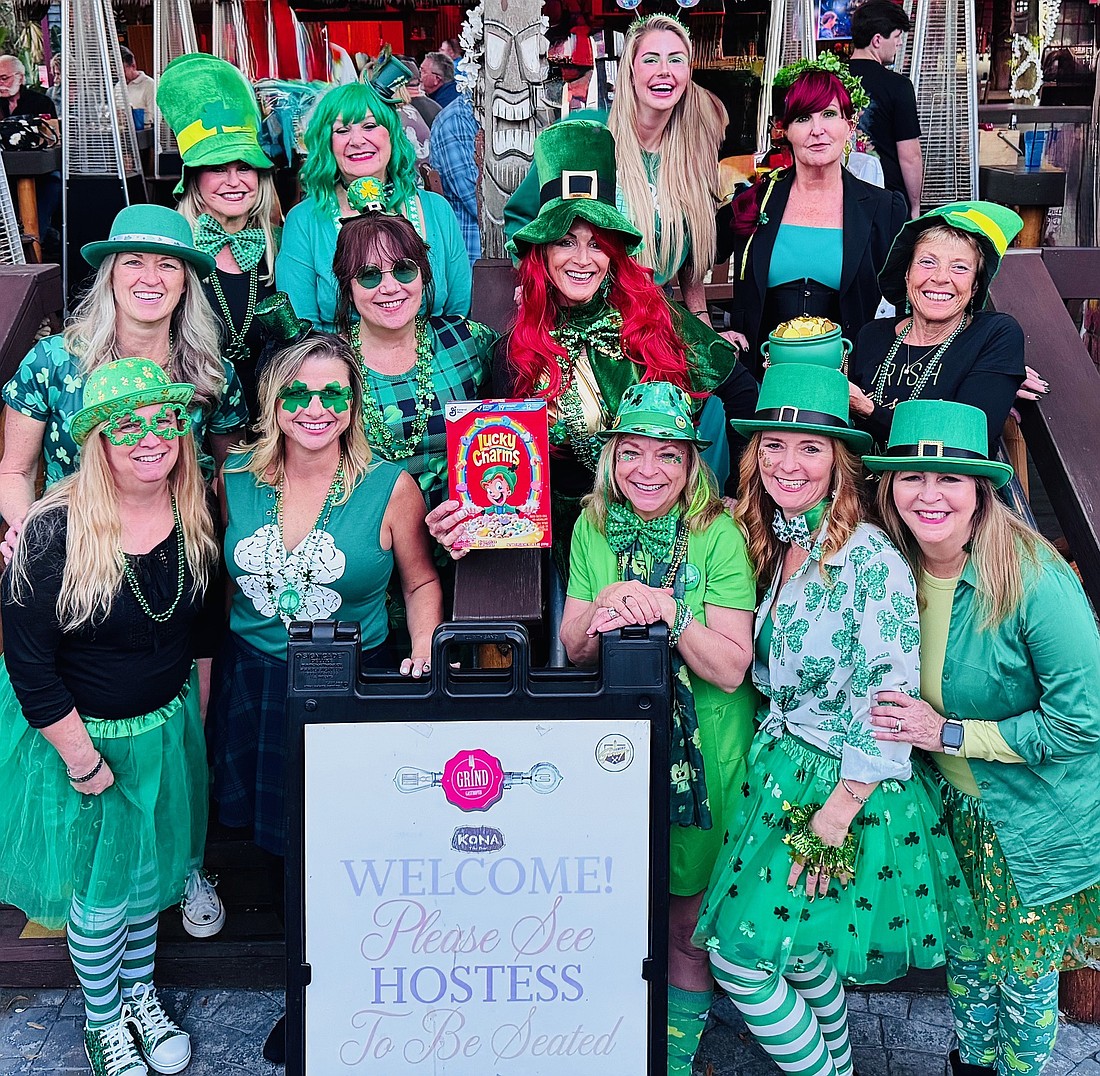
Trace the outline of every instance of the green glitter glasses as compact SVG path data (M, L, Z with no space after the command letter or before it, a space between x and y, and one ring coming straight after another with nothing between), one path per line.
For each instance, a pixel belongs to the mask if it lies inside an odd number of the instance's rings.
M335 413L340 413L348 409L353 393L351 386L342 386L336 381L330 382L321 389L310 389L301 381L296 380L288 386L284 386L279 392L279 397L285 410L292 413L301 408L308 408L313 397L317 396L323 408L330 409Z
M384 275L388 273L392 275L396 281L402 284L409 284L420 274L420 267L414 260L407 258L396 260L389 269L383 269L378 266L369 264L361 267L355 275L355 279L361 287L368 290L376 288L381 284Z
M151 418L145 419L132 410L116 414L104 426L102 433L112 445L119 447L136 445L151 433L164 440L172 440L190 431L186 407L176 403L166 403Z

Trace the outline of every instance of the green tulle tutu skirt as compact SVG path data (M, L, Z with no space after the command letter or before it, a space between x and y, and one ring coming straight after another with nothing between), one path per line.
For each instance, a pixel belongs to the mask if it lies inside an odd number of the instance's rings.
M915 757L912 779L881 781L851 827L857 843L856 876L845 888L833 881L826 896L809 900L804 883L792 892L786 885L791 867L789 848L783 841L789 822L782 804L822 804L840 780L839 760L806 744L790 733L777 740L761 731L750 754L749 773L701 911L694 943L718 953L733 964L770 971L781 970L793 959L821 950L831 957L841 978L852 983L888 983L912 968L932 968L944 964L949 940L974 933L973 907L946 826L942 802L932 778Z
M26 724L4 663L0 658L0 901L17 906L32 920L56 930L66 922L74 893L87 908L103 909L127 906L131 915L148 915L168 907L180 900L188 872L201 863L207 820L209 779L196 673L175 699L154 712L136 718L87 722L89 735L114 775L115 783L98 796L84 795L70 786L61 757L41 733Z

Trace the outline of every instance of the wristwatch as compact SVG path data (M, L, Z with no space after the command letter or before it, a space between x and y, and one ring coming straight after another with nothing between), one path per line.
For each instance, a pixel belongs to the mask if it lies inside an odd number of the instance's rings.
M964 740L964 727L961 721L948 719L944 723L941 730L941 742L944 753L951 755L958 755L962 748Z

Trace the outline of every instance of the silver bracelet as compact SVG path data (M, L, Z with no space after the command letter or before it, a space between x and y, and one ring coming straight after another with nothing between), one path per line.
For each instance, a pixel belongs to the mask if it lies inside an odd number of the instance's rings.
M69 781L74 784L80 784L88 782L96 776L104 764L104 758L102 754L99 754L97 762L90 772L83 776L78 777L73 775L66 766L66 775Z
M845 779L841 779L841 783L843 788L854 800L862 806L866 805L867 799L862 797L855 792Z

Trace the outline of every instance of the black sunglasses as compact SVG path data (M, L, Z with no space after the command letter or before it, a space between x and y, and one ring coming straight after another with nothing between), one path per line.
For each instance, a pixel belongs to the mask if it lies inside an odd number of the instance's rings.
M360 268L355 275L355 279L363 289L373 289L380 285L385 274L389 273L401 284L411 283L420 273L420 267L413 259L405 258L397 261L387 270L375 265L365 265Z

